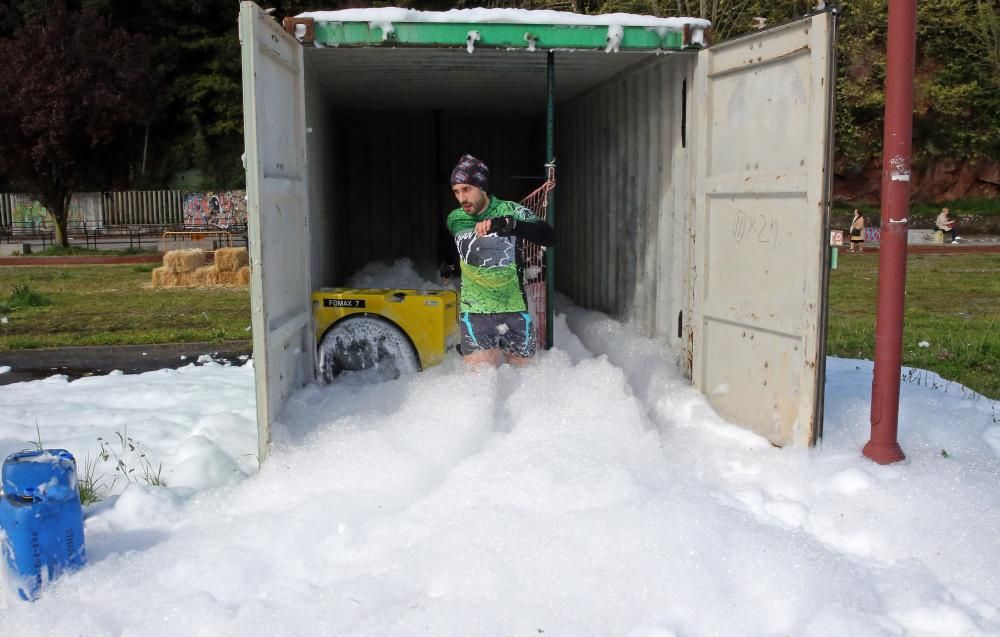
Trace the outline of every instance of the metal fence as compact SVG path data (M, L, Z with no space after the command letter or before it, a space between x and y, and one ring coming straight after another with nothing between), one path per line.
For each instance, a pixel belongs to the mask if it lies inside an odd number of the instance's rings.
M166 191L131 191L102 193L104 214L103 219L107 225L138 224L182 224L184 220L183 209L183 192L178 190Z
M195 215L185 208L199 207L204 200L216 213L221 198L225 214L231 210L230 201L242 197L242 191L232 191L219 195L212 193L187 193L177 190L158 191L128 191L74 194L70 204L67 226L67 234L71 242L96 248L100 245L133 248L162 246L169 234L189 231L224 232L226 236L217 242L221 245L246 245L246 221L232 215ZM55 242L55 223L45 208L32 196L16 193L0 193L0 242L13 243L40 242L43 248Z
M85 224L92 227L111 225L144 224L149 225L171 225L183 223L183 192L178 190L162 191L139 191L76 193L72 196L69 206L68 219L69 224ZM38 229L49 229L53 227L53 222L46 209L33 196L17 193L0 193L0 227L21 231L34 232Z

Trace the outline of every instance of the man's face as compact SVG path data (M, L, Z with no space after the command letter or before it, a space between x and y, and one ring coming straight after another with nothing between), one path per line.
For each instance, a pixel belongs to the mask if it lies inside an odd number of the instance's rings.
M478 187L466 184L456 184L452 186L452 190L457 200L462 208L466 213L474 216L483 212L488 202L488 198L485 192Z

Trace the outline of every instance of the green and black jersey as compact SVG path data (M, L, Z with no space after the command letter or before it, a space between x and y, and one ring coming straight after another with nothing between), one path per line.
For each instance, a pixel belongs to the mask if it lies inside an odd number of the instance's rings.
M517 203L498 199L491 196L489 205L485 211L475 216L469 214L460 208L453 210L447 217L447 227L457 246L462 276L460 311L464 313L485 314L508 312L523 312L527 309L521 273L523 266L523 247L524 239L517 236L501 236L494 233L479 238L475 233L475 227L478 222L497 217L511 216L519 222L534 222L538 219L531 210Z

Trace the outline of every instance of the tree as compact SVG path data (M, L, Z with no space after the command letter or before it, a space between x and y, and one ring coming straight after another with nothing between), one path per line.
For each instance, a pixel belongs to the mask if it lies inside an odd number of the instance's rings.
M970 3L966 0L925 0L918 5L913 132L914 164L926 164L947 159L964 160L979 157L996 157L1000 144L1000 94L996 90L997 67L992 65L1000 32L995 23L996 9L987 2ZM839 40L837 120L838 168L846 174L854 173L877 161L881 153L886 63L887 8L883 0L856 0L844 6Z
M138 135L132 153L134 180L131 187L154 188L170 187L172 177L192 169L200 173L204 186L211 189L243 188L245 174L240 159L243 149L243 124L240 44L237 31L238 3L228 0L88 0L89 5L114 24L134 33L144 33L151 41L150 53L157 98L148 123Z
M113 185L121 166L114 158L132 124L142 122L150 103L147 87L149 75L145 38L109 26L107 22L91 10L69 11L62 2L52 2L46 10L31 17L12 37L0 40L0 56L6 67L0 78L0 122L0 170L12 186L34 196L46 207L56 224L56 240L63 246L69 245L66 231L69 202L73 192L86 188L105 191Z
M991 68L994 83L1000 88L1000 10L992 3L981 0L977 0L977 14L974 29L974 34L984 49Z

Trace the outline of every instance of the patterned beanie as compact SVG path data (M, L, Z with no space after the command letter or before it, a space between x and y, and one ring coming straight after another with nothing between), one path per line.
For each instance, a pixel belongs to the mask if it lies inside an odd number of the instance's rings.
M479 188L483 190L487 189L489 177L489 170L485 163L469 154L464 154L454 168L451 174L450 181L450 185L463 184L468 184Z

